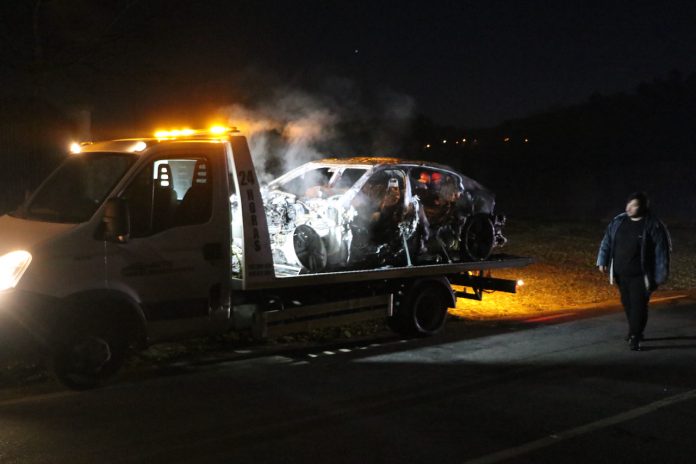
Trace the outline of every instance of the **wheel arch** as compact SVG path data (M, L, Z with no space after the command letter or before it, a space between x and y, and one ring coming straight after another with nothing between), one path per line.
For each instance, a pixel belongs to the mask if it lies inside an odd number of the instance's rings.
M140 346L145 346L147 342L147 321L143 310L140 304L127 294L120 291L107 289L97 289L74 293L63 299L63 306L58 312L59 319L73 320L77 318L90 317L102 311L109 311L111 316L128 325L135 342Z
M451 308L456 304L456 296L447 277L443 276L428 276L426 277L418 278L414 280L410 286L410 291L414 291L419 287L432 283L441 285L442 289L446 291L451 301Z

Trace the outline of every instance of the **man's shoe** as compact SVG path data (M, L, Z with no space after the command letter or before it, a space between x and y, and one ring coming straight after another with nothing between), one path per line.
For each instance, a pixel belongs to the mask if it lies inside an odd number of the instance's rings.
M633 335L629 337L629 345L631 350L634 351L641 351L640 337L638 336Z

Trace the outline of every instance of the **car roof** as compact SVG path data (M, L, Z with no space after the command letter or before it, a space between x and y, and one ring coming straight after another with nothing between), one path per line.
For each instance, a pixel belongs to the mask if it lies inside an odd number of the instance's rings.
M331 158L327 158L311 161L311 163L318 164L342 166L369 166L392 165L398 165L417 166L445 170L457 172L449 166L433 162L427 161L407 159L391 157L384 157L360 156L362 157Z

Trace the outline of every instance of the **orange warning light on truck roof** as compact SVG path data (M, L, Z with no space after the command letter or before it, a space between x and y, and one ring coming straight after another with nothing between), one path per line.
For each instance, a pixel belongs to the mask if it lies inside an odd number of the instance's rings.
M202 136L200 137L221 136L232 133L239 132L236 127L231 127L219 125L214 125L207 129L201 130L195 130L190 128L166 130L159 130L154 133L154 137L161 140L164 139L172 139L182 137Z

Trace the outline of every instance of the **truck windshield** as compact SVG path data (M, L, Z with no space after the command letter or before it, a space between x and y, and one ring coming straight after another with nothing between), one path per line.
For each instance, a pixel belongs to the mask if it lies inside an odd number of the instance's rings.
M72 156L63 162L39 188L29 201L14 215L27 219L51 222L70 223L78 223L87 221L106 198L109 193L137 158L136 155L117 153L85 153L78 155Z

